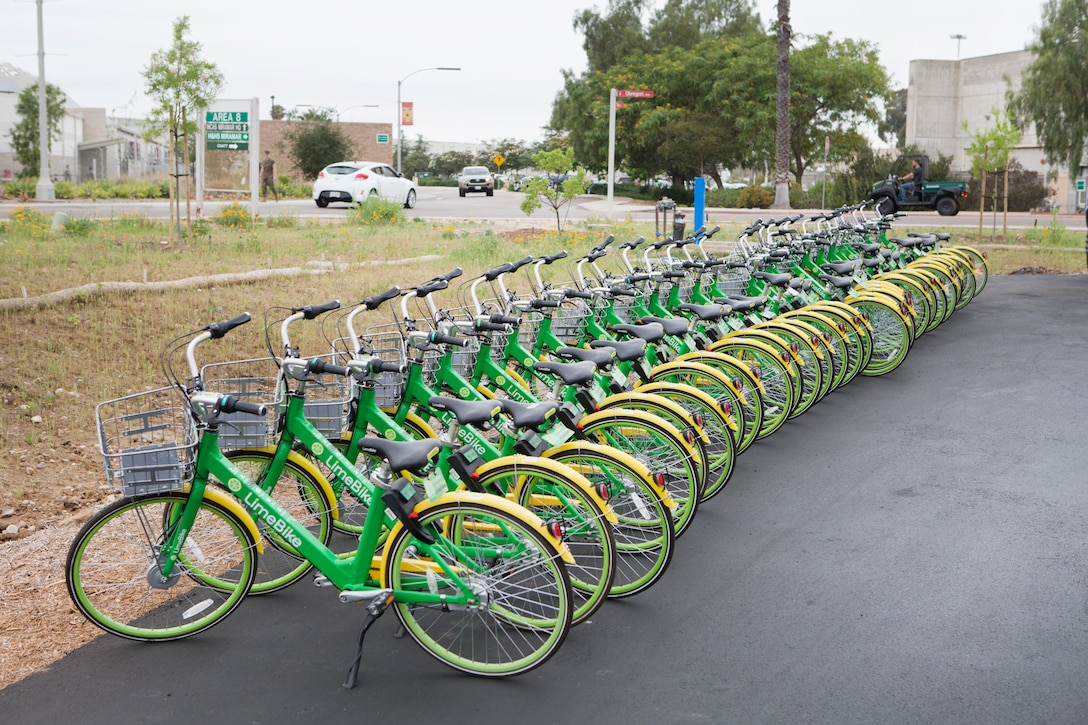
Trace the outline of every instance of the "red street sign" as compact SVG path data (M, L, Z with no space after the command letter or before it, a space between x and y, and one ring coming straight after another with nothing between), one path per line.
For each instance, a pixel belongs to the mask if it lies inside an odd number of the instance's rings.
M621 101L616 101L615 105L616 109L621 109L625 107L625 104Z
M653 98L655 93L651 90L617 90L617 97L622 98Z

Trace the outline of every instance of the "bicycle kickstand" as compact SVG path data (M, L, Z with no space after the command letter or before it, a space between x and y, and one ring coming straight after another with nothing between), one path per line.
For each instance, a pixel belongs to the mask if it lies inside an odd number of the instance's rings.
M376 592L354 592L346 591L341 593L340 600L346 603L369 600L367 607L368 614L361 628L355 649L353 660L343 686L348 689L352 689L357 685L358 673L362 657L364 638L371 625L379 618L394 600L394 593L387 588Z

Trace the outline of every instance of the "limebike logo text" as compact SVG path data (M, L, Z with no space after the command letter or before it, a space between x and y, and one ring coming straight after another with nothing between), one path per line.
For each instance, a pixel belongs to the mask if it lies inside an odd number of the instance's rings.
M371 500L369 492L359 480L358 471L353 468L344 467L331 450L328 456L322 456L325 451L324 446L319 443L315 443L310 447L313 452L330 470L335 480L344 481L348 489L365 505L370 506Z
M296 548L301 545L301 539L293 532L288 524L278 515L267 507L251 493L247 493L244 498L244 503L277 534L281 536L287 543Z
M486 455L486 450L481 442L473 436L472 432L465 427L459 427L457 431L457 436L463 444L470 446L478 455L482 457Z

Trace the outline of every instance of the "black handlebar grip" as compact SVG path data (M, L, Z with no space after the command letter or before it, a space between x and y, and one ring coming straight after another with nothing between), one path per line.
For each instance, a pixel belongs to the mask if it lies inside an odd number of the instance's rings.
M444 279L440 279L414 288L414 293L416 297L423 298L434 292L442 290L447 288L449 283Z
M434 278L434 281L442 280L448 282L460 276L464 273L460 267L457 267L452 270L444 275L440 275Z
M512 263L512 267L511 271L515 271L528 264L533 261L533 255L528 255L520 260L516 262Z
M532 299L530 305L533 309L554 308L558 308L560 304L559 300L537 299Z
M375 357L368 361L367 367L370 372L384 373L384 372L405 374L407 371L407 364L395 361L388 361Z
M514 263L508 262L484 273L480 276L489 282L493 281L503 274L513 271L514 267Z
M721 230L720 225L716 225L710 230L704 233L704 238L708 239L712 237Z
M364 299L361 304L368 310L374 310L385 302L400 295L401 291L399 287L395 286L386 291L377 295L371 296Z
M589 299L593 299L594 295L592 293L572 288L564 288L564 294L565 298Z
M312 358L307 365L307 371L311 373L322 374L330 374L342 376L347 376L350 372L347 367L333 364L317 358Z
M493 323L515 326L515 327L520 325L522 321L520 317L509 316L496 313L489 316L489 321Z
M663 276L666 278L676 279L683 278L687 276L685 272L673 270L667 270L663 272Z
M607 251L604 249L596 249L583 257L588 261L593 261L597 259L607 255Z
M594 249L604 249L608 246L615 240L615 236L613 234L609 234L603 241L594 246Z
M208 325L204 329L210 332L212 339L218 339L224 336L228 332L236 327L249 322L252 316L247 311L229 320Z
M623 296L634 296L637 294L635 290L628 288L619 286L615 286L610 289L610 293L614 295Z
M565 258L568 254L566 250L554 254L543 256L538 259L538 261L542 261L544 264L549 265L558 260Z
M439 344L444 344L459 347L465 347L469 345L470 340L448 336L438 332L431 332L429 338L429 342Z
M474 329L478 331L508 332L510 328L506 325L501 323L495 323L488 320L480 319L475 319L473 323Z
M305 319L312 320L326 312L340 308L340 302L336 299L321 305L308 305L296 311L302 312Z
M703 225L693 232L692 232L691 236L696 238L706 233L706 227L707 226Z
M631 284L648 280L652 278L651 274L642 273L638 274L632 275L626 278L627 283Z
M242 401L231 395L227 395L220 399L219 407L223 412L230 413L238 412L263 417L267 415L267 408L264 404L249 403Z

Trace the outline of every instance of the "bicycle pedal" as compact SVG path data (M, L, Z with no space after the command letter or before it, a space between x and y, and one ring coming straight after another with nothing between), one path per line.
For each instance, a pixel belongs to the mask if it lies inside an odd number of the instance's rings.
M324 588L333 586L333 584L326 576L322 575L315 575L313 579L313 583L315 587L320 588Z

